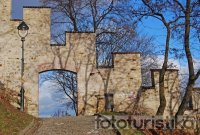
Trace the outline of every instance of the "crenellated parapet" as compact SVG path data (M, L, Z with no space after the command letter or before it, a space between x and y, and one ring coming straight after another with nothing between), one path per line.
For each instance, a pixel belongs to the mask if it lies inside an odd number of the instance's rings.
M180 98L179 83L179 79L178 70L176 69L167 69L166 73L165 71L164 82L164 84L166 103L167 101L166 106L164 114L164 116L171 116L175 114L180 104ZM151 72L152 87L143 87L143 91L141 95L140 101L140 105L147 109L147 113L152 114L150 115L155 115L159 106L160 102L159 95L159 77L161 70L162 69L152 69Z
M1 12L0 20L4 22L8 22L11 18L12 4L11 0L0 0L0 12L1 10L0 14Z

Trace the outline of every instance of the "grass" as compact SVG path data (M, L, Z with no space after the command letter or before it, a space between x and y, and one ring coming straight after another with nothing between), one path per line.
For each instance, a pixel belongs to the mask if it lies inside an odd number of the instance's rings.
M97 114L104 115L127 115L127 113L123 112L101 112Z
M120 130L120 133L123 135L145 135L145 134L138 130L130 129L124 129Z
M17 134L22 130L26 128L26 126L27 126L33 121L34 117L22 112L21 112L17 109L11 105L10 105L8 101L4 99L1 92L0 94L0 135L13 135Z

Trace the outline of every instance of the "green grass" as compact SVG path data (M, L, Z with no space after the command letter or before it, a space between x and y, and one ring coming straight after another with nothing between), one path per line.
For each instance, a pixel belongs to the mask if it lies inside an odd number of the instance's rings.
M127 115L127 113L123 112L101 112L97 114L104 115Z
M131 129L123 129L119 131L121 132L120 133L123 135L146 135L141 132L142 131Z
M25 113L23 113L16 109L7 102L6 102L1 99L0 100L0 135L14 135L20 133L18 132L22 130L31 123L34 118L34 117L31 116Z

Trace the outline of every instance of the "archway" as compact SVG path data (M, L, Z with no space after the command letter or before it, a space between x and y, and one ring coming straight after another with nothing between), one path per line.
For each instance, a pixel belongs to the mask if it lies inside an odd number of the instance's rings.
M51 69L53 70L48 70L40 72L39 75L39 117L47 117L72 116L76 116L77 114L77 74L74 72L66 70L58 69Z

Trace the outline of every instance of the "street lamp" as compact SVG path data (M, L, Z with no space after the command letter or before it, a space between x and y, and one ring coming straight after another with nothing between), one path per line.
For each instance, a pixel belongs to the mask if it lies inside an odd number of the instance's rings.
M25 94L24 85L23 79L24 73L24 44L25 38L28 34L29 27L27 25L23 20L18 27L17 26L19 36L21 37L22 45L22 51L21 66L21 83L20 98L20 111L24 111L24 92Z

